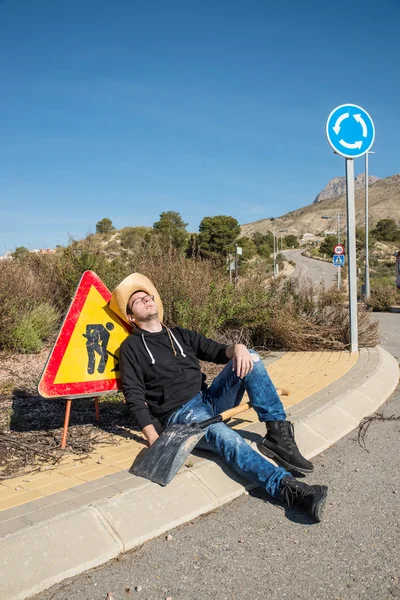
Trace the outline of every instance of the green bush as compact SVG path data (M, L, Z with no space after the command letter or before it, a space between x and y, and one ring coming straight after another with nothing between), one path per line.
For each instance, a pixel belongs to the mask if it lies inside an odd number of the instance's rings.
M30 312L24 315L11 332L9 344L10 348L21 353L35 353L40 351L43 345L43 341L47 340L54 332L58 324L59 319L59 315L55 308L48 304L47 302L36 307Z
M126 227L119 231L119 235L121 244L124 248L139 252L144 245L146 240L151 235L152 229L148 227L140 226L135 227Z
M267 281L266 272L271 266L271 260L255 258L237 286L230 285L225 263L220 269L212 261L195 258L185 258L180 251L163 247L158 235L153 235L138 252L123 253L111 262L91 238L78 242L73 241L53 255L27 257L22 261L1 261L0 266L0 348L31 352L40 349L41 344L60 323L62 314L66 311L83 272L89 269L95 271L111 291L131 272L142 272L154 282L162 298L164 307L164 322L170 326L179 325L200 331L208 336L229 342L244 340L248 345L295 350L306 350L318 348L344 348L348 346L348 325L340 297L310 283L302 284L297 280L281 278ZM376 329L366 315L360 345L373 345L376 340Z
M370 297L367 302L368 305L372 307L376 311L388 311L391 306L400 305L400 290L398 290L392 280L386 277L371 280L371 286Z

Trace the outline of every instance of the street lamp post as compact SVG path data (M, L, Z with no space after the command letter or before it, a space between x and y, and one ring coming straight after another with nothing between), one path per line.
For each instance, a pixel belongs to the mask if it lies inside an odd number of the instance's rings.
M365 299L368 299L370 295L370 288L369 265L369 250L368 246L369 242L369 221L368 194L368 189L369 185L368 176L368 155L376 152L366 152L365 155L365 266L364 289L364 295Z
M338 212L337 215L337 243L339 246L340 242L340 230L341 226L340 223L341 216ZM337 287L338 291L340 291L341 285L341 265L336 268L338 269L337 282ZM330 219L333 217L325 216L320 217L323 219Z
M281 252L283 249L283 238L282 233L284 232L288 232L288 230L286 229L282 230L279 230L279 233L281 233ZM279 246L278 249L279 251Z

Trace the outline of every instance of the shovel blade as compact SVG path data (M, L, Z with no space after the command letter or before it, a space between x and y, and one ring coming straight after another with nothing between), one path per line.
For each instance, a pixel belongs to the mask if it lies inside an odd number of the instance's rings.
M172 479L178 471L192 450L203 436L205 431L194 424L188 425L183 425L179 424L169 426L151 446L143 456L135 460L128 472L150 480L161 485L167 485Z

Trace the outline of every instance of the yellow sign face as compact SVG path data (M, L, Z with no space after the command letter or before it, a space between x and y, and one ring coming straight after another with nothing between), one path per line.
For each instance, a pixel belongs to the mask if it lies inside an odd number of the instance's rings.
M54 381L55 384L69 383L73 381L101 381L105 379L119 378L119 347L128 334L115 314L108 308L99 292L92 286L77 322Z

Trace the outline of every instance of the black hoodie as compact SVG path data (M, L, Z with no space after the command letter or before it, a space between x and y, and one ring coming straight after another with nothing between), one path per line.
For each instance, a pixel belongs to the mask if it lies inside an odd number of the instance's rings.
M162 423L176 410L196 395L199 391L207 388L206 377L201 371L198 359L225 365L229 360L226 355L226 345L218 343L196 332L178 327L167 329L164 325L162 331L153 333L137 328L122 343L120 351L120 366L122 389L131 415L141 429L150 424L156 425L153 416Z

